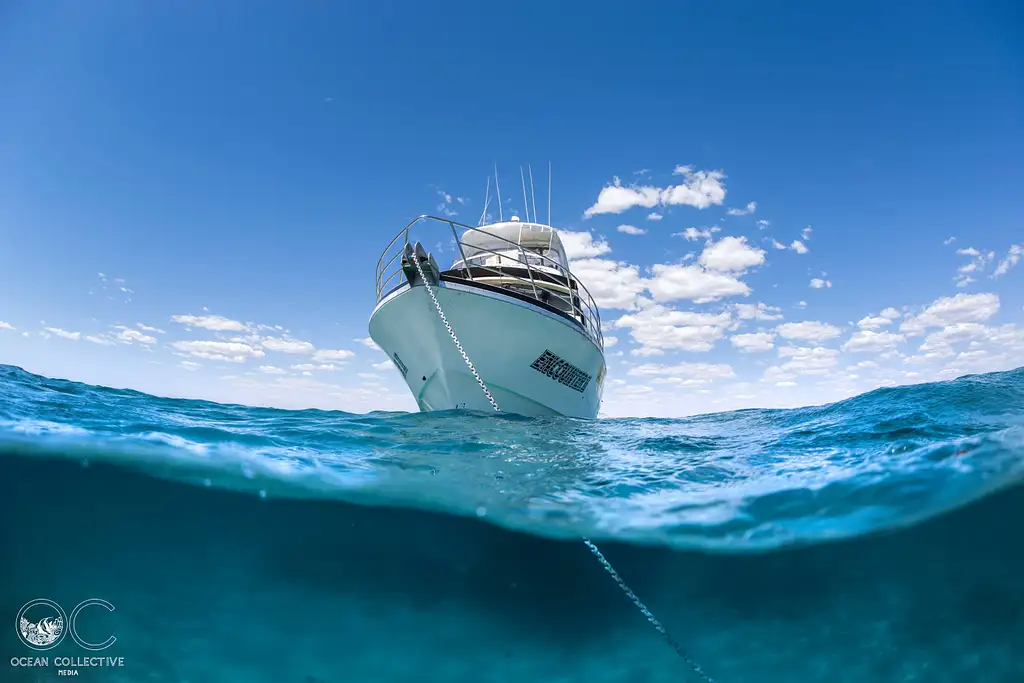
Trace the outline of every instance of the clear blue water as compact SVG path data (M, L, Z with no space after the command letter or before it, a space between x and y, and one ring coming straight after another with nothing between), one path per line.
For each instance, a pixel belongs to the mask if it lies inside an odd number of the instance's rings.
M619 590L578 539L594 539L630 585L717 682L1024 681L1024 421L1024 368L941 383L883 389L828 406L790 410L750 410L680 419L564 420L470 413L420 414L289 411L176 400L40 377L10 366L0 366L0 618L13 620L24 603L43 596L68 607L97 596L117 606L111 614L92 614L81 628L115 632L119 641L101 654L125 657L121 668L80 668L77 680L112 681L327 683L414 681L650 682L695 680ZM53 667L11 667L9 659L30 654L10 627L0 628L0 681L22 683L63 680ZM90 655L66 638L49 656Z

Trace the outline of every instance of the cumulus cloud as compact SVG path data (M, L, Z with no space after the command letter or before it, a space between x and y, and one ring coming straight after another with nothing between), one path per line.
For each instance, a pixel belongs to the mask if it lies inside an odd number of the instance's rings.
M741 216L751 214L755 212L757 207L757 202L749 202L744 209L730 208L727 210L727 214L735 216Z
M732 309L735 313L736 317L742 320L748 319L763 320L767 321L781 319L783 316L779 307L771 306L761 303L753 304L737 303L732 305Z
M984 322L993 316L998 312L1000 304L998 295L991 293L968 294L961 293L951 297L941 297L924 308L919 314L905 319L900 326L900 331L910 335L919 335L929 328L946 326L962 322Z
M720 228L716 226L699 229L695 227L690 227L678 233L672 233L672 237L681 237L689 241L696 241L700 239L710 240L713 234L720 230Z
M312 353L316 350L314 345L307 341L292 339L267 337L260 342L263 347L272 351L291 354L308 354Z
M330 349L319 349L314 352L313 357L314 360L322 362L341 361L351 358L355 355L351 350Z
M993 277L999 277L1007 273L1018 264L1024 254L1024 245L1013 244L1009 249L1005 258L999 262L993 274Z
M645 290L645 284L637 266L608 259L586 259L573 262L572 273L582 281L600 308L632 310L637 306L639 295Z
M652 305L636 313L623 316L615 321L615 327L622 329L629 329L632 338L643 347L633 355L657 355L666 350L678 350L694 352L710 351L715 342L723 337L726 329L733 320L728 312L714 314L675 310L661 305Z
M809 284L810 287L816 289L831 288L832 284L829 280L825 280L820 278L812 278Z
M648 281L647 288L657 302L667 302L684 299L690 300L696 303L706 303L733 296L747 296L750 292L749 286L731 274L711 271L697 265L684 265L658 264L652 267L653 277Z
M643 235L647 234L647 230L642 228L626 224L622 224L624 225L620 225L616 228L618 232L630 235Z
M726 190L723 182L725 175L720 171L697 171L691 166L677 166L673 174L684 177L681 183L663 188L637 185L623 186L618 178L614 179L613 184L602 188L595 204L584 212L585 218L601 214L619 214L635 207L652 209L659 206L686 205L701 209L714 205L721 205L726 195Z
M733 378L735 374L733 368L727 364L689 363L685 362L669 365L652 363L639 365L630 369L627 374L639 377L650 377L671 378L671 383L682 385L693 385L706 384L716 380Z
M839 327L827 323L816 321L805 321L801 322L787 323L778 326L775 331L785 339L815 342L822 342L838 337L842 331Z
M744 237L734 237L730 236L709 244L699 256L699 263L710 270L725 272L742 272L752 267L762 265L765 260L765 251L749 245Z
M76 331L72 332L56 327L45 327L44 330L51 334L65 339L78 341L81 337L81 333Z
M861 329L853 334L848 341L843 344L841 348L845 351L856 352L881 351L894 348L906 339L904 335L887 332L877 332L867 329Z
M775 334L764 332L739 334L730 336L730 343L735 347L741 351L750 352L761 352L768 351L774 348L774 344Z
M189 340L172 342L170 346L181 354L216 361L243 363L247 360L264 356L264 351L250 344L238 341Z
M170 319L174 322L190 327L196 327L216 331L234 331L241 332L250 329L247 325L241 322L217 315L175 315Z
M592 258L609 253L612 249L603 238L596 239L589 231L575 232L559 230L558 233L566 252L566 256L570 259Z

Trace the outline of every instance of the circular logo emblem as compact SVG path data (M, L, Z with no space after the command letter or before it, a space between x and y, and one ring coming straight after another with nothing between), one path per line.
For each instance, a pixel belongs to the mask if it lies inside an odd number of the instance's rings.
M40 598L31 601L22 607L17 616L16 623L16 629L19 637L24 644L33 649L42 651L51 649L59 644L66 634L67 616L61 607L52 600Z

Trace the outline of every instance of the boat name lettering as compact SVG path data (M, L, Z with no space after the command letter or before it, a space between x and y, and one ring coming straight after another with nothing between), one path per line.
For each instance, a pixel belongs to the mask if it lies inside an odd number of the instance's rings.
M549 351L545 350L531 365L532 368L568 387L581 393L586 389L592 379L589 374Z

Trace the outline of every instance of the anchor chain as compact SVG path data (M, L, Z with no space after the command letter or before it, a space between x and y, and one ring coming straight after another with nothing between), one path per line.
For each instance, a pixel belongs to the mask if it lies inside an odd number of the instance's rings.
M447 319L432 287L426 277L415 251L413 251L410 256L433 302L439 316L446 328L457 349L488 400L496 412L500 412L500 408L469 358L451 325Z
M599 549L591 540L584 538L583 542L624 593L677 654L694 672L704 683L714 683L713 679L705 673L699 665L687 655L681 646L625 582ZM496 412L500 412L500 408L475 368L443 311L432 286L427 279L414 249L410 256L441 320L444 324L454 344L488 400Z

